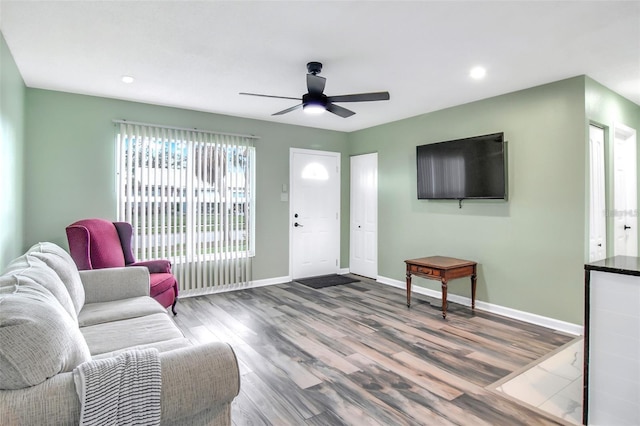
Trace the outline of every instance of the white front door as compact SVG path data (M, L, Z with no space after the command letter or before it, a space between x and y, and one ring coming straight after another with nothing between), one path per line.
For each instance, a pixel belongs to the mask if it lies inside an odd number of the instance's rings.
M636 178L637 174L636 141L636 131L626 126L616 124L613 131L614 135L614 231L613 229L615 243L613 255L637 256L638 231L637 226L637 185Z
M350 210L350 272L370 278L377 279L377 207L377 191L378 187L377 172L378 154L375 153L351 157Z
M605 186L605 152L604 129L590 124L589 129L590 151L590 216L589 251L589 262L604 259L606 256L606 209Z
M292 279L337 273L339 269L340 243L340 153L290 148L290 187L291 191L290 208L290 266Z

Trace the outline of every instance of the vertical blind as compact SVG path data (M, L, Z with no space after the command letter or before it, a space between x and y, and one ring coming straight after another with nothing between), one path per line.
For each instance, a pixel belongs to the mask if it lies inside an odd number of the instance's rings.
M205 291L235 284L245 284L250 281L251 264L254 248L254 178L255 162L254 137L119 121L117 136L117 188L118 220L130 222L134 228L133 247L139 261L160 258L169 259L182 291Z

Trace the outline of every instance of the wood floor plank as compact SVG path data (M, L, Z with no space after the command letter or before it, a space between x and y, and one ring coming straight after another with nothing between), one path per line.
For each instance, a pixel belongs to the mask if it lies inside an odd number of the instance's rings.
M454 387L431 376L426 375L412 367L409 367L385 355L381 355L376 351L371 349L367 346L357 341L350 342L359 349L357 353L364 356L376 364L384 368L397 374L405 379L425 388L443 398L450 400L461 395L463 393Z
M262 415L269 423L278 424L302 424L307 420L302 415L286 398L282 398L280 394L274 393L268 384L264 382L260 376L254 373L250 373L242 376L242 388L244 393L252 402Z
M485 388L572 340L574 336L567 336L549 329L450 303L446 321L432 298L419 294L413 295L411 308L407 308L405 291L358 277L361 282L314 290L295 282L232 292L181 299L176 323L192 342L225 341L230 343L237 355L241 373L241 392L232 404L233 425L463 425L484 426L500 424L553 425L562 422Z

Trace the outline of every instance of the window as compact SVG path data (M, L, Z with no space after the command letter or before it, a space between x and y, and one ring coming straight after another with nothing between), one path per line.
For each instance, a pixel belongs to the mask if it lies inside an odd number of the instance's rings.
M175 265L227 261L254 256L254 188L255 151L252 137L220 134L194 130L168 128L122 122L117 137L117 177L118 219L132 223L134 230L133 246L139 259L168 258Z

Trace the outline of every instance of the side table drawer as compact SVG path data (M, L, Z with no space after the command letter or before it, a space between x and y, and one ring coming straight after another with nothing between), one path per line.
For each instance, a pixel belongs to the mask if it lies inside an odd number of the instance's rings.
M410 267L410 272L418 275L421 274L438 277L440 276L440 271L436 269L432 269L427 267L412 265Z

